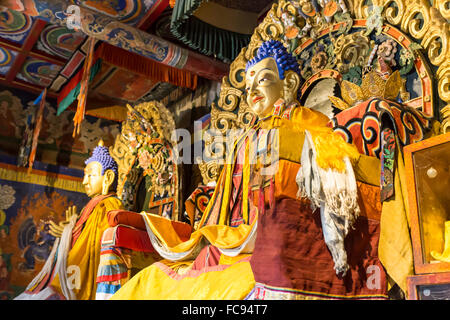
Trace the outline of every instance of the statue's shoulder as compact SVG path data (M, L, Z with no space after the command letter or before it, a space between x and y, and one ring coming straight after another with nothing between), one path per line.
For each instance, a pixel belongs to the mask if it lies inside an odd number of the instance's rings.
M325 128L330 121L328 117L322 113L299 105L300 104L291 104L280 114L269 117L261 122L261 128L268 129L276 128L287 133L288 134L303 133L305 129L318 128Z
M123 206L121 201L118 197L114 196L111 196L101 200L98 204L98 206L101 206L106 208L109 210L123 209Z
M290 120L297 126L308 127L326 127L330 120L326 115L320 112L303 106L297 105L292 111L290 116Z

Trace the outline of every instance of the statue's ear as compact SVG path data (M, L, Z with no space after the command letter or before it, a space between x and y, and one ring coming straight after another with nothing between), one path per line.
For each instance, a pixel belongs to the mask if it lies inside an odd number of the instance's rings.
M109 169L105 171L103 180L102 189L102 194L105 195L110 191L110 188L113 183L115 179L115 172L110 169Z
M299 89L301 81L299 75L295 72L291 70L289 70L285 72L285 77L283 81L284 83L284 95L288 103L289 102L291 102L287 100L295 100L297 97L297 93Z

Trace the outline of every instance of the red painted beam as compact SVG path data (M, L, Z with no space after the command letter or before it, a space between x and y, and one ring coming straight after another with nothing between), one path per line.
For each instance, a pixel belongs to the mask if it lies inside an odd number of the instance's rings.
M17 74L21 69L29 53L37 41L41 33L45 26L46 26L47 22L40 19L37 19L34 23L30 32L23 44L10 69L6 76L6 82L12 82L15 78Z
M40 19L36 19L29 34L24 43L22 47L22 52L27 53L33 48L39 38L41 33L47 24L47 22L45 21Z
M16 57L11 67L6 76L6 81L8 82L12 82L15 78L17 74L21 69L25 61L27 56L25 54L19 53Z
M62 58L56 57L43 52L30 51L28 54L31 57L38 59L55 64L61 66L63 66L68 62ZM0 38L0 47L2 47L16 52L20 52L21 50L21 46L15 43L11 42L6 39Z
M159 0L146 14L139 22L136 27L139 29L143 30L147 30L156 20L161 14L169 5L169 0Z
M121 28L133 33L135 38L141 40L132 42L125 38L120 40L120 46L125 48L129 51L157 61L159 63L180 69L185 70L211 80L221 81L223 76L229 75L229 64L222 62L211 57L203 56L195 52L170 42L137 28L128 26L117 21L113 23L115 29ZM90 19L94 16L99 26L107 27L111 26L110 19L102 20L103 15L79 6L80 12L80 20L83 22L81 26L81 31L90 36L102 41L117 45L114 41L121 37L118 33L113 36L102 33L93 32L89 28ZM47 10L59 10L67 4L65 0L46 0L47 8L39 7L34 16L44 19L48 18L48 14ZM162 61L150 51L155 48L149 46L153 41L157 44L162 43L167 49L168 55L163 57ZM7 8L0 4L0 9ZM62 20L57 23L64 25Z
M67 60L64 59L56 56L53 56L47 53L40 51L39 52L35 51L30 51L28 56L38 59L48 62L49 62L56 65L63 66L67 63Z

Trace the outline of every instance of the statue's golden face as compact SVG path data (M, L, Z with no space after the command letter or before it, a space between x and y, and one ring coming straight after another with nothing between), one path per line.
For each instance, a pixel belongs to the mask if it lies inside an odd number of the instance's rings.
M283 98L283 90L284 82L279 78L278 69L275 60L272 58L265 58L248 69L246 75L246 82L247 102L260 119L270 114L275 103L278 99Z
M101 194L102 193L103 185L104 175L102 175L102 165L96 161L92 161L85 166L84 172L84 176L82 184L84 185L86 193L91 198Z

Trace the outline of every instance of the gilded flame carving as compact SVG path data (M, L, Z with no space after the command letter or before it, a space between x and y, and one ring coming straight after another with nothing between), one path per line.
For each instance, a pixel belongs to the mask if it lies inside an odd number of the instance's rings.
M170 194L175 200L174 212L176 212L178 205L178 198L180 194L179 185L179 175L178 171L172 168L168 161L174 161L176 155L172 154L171 148L177 143L172 140L172 134L176 127L173 117L169 110L159 102L153 101L142 103L134 107L127 105L128 110L128 115L127 120L122 123L122 127L121 134L117 136L114 145L110 147L111 156L118 162L119 175L117 193L118 197L124 201L127 201L126 197L131 197L131 203L133 195L124 188L127 181L131 186L135 186L139 177L136 164L142 165L140 155L140 151L144 151L150 168L147 173L150 177L151 184L150 188L156 195ZM169 145L169 149L165 146Z

